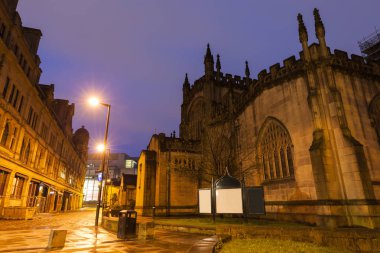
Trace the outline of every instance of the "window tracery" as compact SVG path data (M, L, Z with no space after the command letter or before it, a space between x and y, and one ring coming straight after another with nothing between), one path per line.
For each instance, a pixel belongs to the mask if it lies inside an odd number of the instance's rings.
M275 180L292 177L294 176L293 147L293 145L289 134L285 127L277 120L271 117L264 125L262 129L259 137L258 148L259 162L263 171L264 179L266 181Z
M172 164L174 171L184 174L189 175L194 175L197 173L197 169L195 160L191 158L187 157L178 157L174 159L174 164Z

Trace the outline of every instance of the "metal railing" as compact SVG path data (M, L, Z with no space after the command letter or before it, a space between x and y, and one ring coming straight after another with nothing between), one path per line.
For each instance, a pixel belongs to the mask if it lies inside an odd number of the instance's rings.
M4 195L0 196L0 207L4 207L6 202L8 207L34 207L36 208L36 212L45 212L46 206L46 197L40 196L35 196L31 197L29 196L25 196L17 197L9 195Z
M36 207L36 213L39 213L46 212L46 197L38 196L34 196L32 197L27 197L27 207Z

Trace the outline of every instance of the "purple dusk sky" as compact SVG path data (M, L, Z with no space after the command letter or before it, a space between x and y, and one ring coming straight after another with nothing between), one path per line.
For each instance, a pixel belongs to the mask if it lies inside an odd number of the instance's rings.
M244 76L244 61L248 60L252 74L255 78L260 71L293 55L299 58L298 54L301 49L298 37L297 13L302 13L309 33L309 43L315 42L313 15L313 7L319 8L326 28L326 38L328 45L332 50L339 49L355 54L360 54L357 41L375 31L376 26L380 29L380 20L379 16L380 0L310 0L306 1L294 0L268 0L264 1L248 0L194 0L190 1L172 0L54 0L20 0L18 8L24 26L39 28L43 34L39 50L43 73L40 82L46 84L55 83L55 97L68 99L77 106L74 117L74 131L83 124L90 132L91 139L90 145L103 140L107 108L88 108L85 102L89 94L99 94L105 103L111 104L110 133L109 137L111 152L125 152L136 157L146 146L153 133L177 131L180 121L180 106L182 102L182 84L187 71L191 83L203 75L203 59L208 42L215 57L219 52L223 72Z

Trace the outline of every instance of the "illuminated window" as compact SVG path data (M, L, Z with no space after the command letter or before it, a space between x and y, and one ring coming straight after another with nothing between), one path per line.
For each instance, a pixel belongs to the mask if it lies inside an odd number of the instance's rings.
M125 167L128 168L135 168L137 166L137 162L136 162L133 160L125 160Z
M66 179L66 169L65 168L61 170L60 169L60 174L59 175L62 179Z

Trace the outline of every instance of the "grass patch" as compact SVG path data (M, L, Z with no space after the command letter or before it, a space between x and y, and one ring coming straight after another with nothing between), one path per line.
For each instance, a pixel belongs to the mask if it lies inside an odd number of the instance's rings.
M198 217L188 218L170 218L156 217L154 222L161 224L182 226L194 226L210 228L214 228L220 225L231 225L254 226L264 226L287 227L309 227L301 224L293 223L286 223L277 221L257 220L251 220L253 219L248 220L248 223L245 223L242 218L223 218L217 217L215 223L213 223L212 218L206 217L202 218Z
M215 228L215 224L213 224L212 219L204 218L155 218L155 222L160 224L171 225L182 226L180 225L187 226L194 226L211 228Z
M298 252L317 253L336 253L351 252L349 251L344 251L336 249L318 246L311 243L297 242L287 240L269 239L236 239L224 244L222 248L221 253L275 253L279 252L284 253L294 253Z
M286 253L304 252L311 253L330 253L347 252L351 251L344 251L336 249L318 246L311 243L289 241L273 239L236 239L238 240L233 240L225 244L222 248L221 253L265 253L275 253L279 252Z

